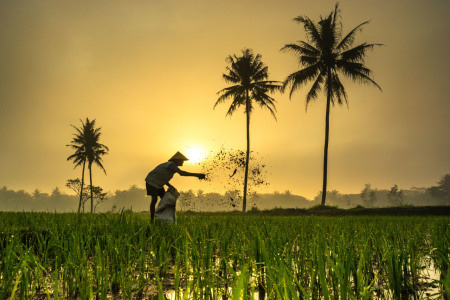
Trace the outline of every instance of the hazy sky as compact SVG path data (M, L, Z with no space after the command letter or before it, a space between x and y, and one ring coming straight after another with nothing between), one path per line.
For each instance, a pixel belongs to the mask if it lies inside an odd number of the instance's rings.
M143 187L146 173L178 151L184 152L197 145L208 151L218 150L221 146L245 149L245 118L242 110L231 117L225 117L228 106L222 105L213 110L218 91L228 85L220 78L226 67L225 58L247 47L262 55L262 61L268 66L271 80L283 80L298 68L296 57L279 51L286 44L305 39L304 29L291 19L303 14L315 20L330 13L335 6L335 1L261 1L214 1L210 0L172 1L0 1L0 186L32 192L35 188L48 192L58 185L63 191L66 179L80 177L81 171L65 160L72 152L65 146L73 138L71 124L80 125L80 119L91 118L103 129L102 142L111 149L104 159L107 177L97 168L93 169L94 183L109 191L128 188L134 184ZM344 34L366 20L371 20L355 41L386 44L369 53L366 61L382 91L370 86L344 81L348 93L349 107L332 107L329 154L329 188L348 193L361 191L367 182L378 188L389 188L396 184L401 188L433 185L445 174L450 172L450 78L449 73L450 33L450 1L401 0L340 1ZM270 186L265 191L289 191L311 198L321 189L325 114L325 96L321 94L305 113L305 96L310 84L289 99L287 95L276 94L278 122L274 120L268 111L257 108L252 116L251 127L252 149L264 157L268 166ZM210 186L193 178L182 178L177 175L171 182L180 189L209 190ZM200 167L186 164L184 170L195 171Z

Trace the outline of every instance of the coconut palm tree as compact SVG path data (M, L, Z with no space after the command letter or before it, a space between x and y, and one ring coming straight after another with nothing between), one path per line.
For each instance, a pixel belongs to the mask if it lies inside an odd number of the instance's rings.
M217 93L219 97L214 106L214 108L219 104L231 99L232 101L227 113L230 117L240 106L243 106L246 117L247 146L244 181L243 204L243 211L246 211L247 188L248 178L248 172L250 149L250 117L253 110L254 103L258 104L260 107L267 108L276 120L276 114L275 100L267 94L281 89L281 83L277 81L268 81L268 67L263 64L260 54L254 55L252 50L248 49L244 49L241 56L232 55L228 56L226 60L229 64L226 68L226 72L222 77L230 86L221 90Z
M95 128L95 119L91 121L86 117L86 124L81 120L82 126L80 129L72 125L76 130L76 132L71 144L66 145L76 150L74 154L68 157L68 160L73 160L75 164L75 167L82 164L83 165L81 189L80 196L80 202L78 212L80 209L83 193L84 177L84 170L87 161L90 178L90 183L91 213L93 213L93 205L92 165L94 164L98 165L106 174L106 171L102 163L102 156L108 153L109 149L108 147L100 143L99 140L101 135L100 128Z
M86 157L87 159L90 178L90 185L91 207L91 213L93 213L94 204L93 203L93 196L92 173L92 165L95 164L101 168L106 175L106 171L102 163L102 156L108 153L109 149L108 147L104 145L99 142L101 134L100 129L102 128L95 128L95 119L91 123L91 127L86 138Z
M72 160L75 165L74 168L78 167L78 166L82 165L82 177L81 182L80 195L78 209L78 214L81 209L83 192L84 184L84 178L86 161L87 159L85 147L85 137L89 129L90 123L88 119L85 124L81 119L82 126L78 127L71 125L76 131L70 145L65 145L75 150L75 153L71 155L67 158L68 161Z
M372 84L381 90L380 86L372 79L372 71L364 66L364 59L368 51L382 44L370 44L365 42L352 48L355 36L368 22L364 22L357 26L342 38L342 25L340 21L338 5L336 3L335 9L327 18L321 18L317 24L306 16L299 16L293 20L303 25L308 40L286 45L280 50L292 52L299 56L299 63L303 68L287 76L283 84L283 91L290 89L290 99L294 92L309 81L314 81L306 97L306 109L311 100L315 100L323 88L327 98L325 126L325 139L323 173L323 187L321 204L325 205L326 198L329 128L330 106L336 102L342 106L344 100L347 105L347 94L339 76L341 74L359 83Z

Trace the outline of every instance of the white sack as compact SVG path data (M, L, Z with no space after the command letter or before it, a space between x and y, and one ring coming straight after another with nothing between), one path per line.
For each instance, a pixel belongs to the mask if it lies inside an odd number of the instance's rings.
M156 219L160 220L166 223L172 223L175 221L176 217L176 205L177 199L180 195L180 193L173 187L169 187L168 189L159 203L156 209L155 214Z

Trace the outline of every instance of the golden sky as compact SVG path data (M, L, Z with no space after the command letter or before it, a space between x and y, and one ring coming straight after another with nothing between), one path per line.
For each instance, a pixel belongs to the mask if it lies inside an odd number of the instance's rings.
M188 0L180 1L0 1L0 186L16 189L49 191L58 185L64 192L66 179L80 177L81 171L65 160L71 153L66 146L72 138L71 124L80 125L79 119L94 118L102 129L102 142L111 149L104 159L107 177L97 168L93 169L94 184L102 186L106 190L126 189L135 184L142 187L148 171L178 151L185 152L196 145L210 152L224 147L245 149L245 121L242 109L230 117L224 117L229 106L223 104L212 110L219 91L228 85L220 78L226 67L225 58L247 47L262 55L262 61L269 67L270 79L281 81L298 68L296 57L279 51L285 44L306 39L303 28L291 19L303 14L315 20L330 13L335 5L334 1ZM368 54L366 65L373 70L375 80L384 90L344 80L348 95L349 107L333 107L331 112L329 156L329 190L336 189L344 193L359 193L367 182L380 189L392 187L395 183L401 188L433 185L445 174L450 172L450 84L449 68L450 38L450 1L399 0L355 1L345 0L340 2L344 34L364 21L371 21L357 37L356 42L385 43ZM267 110L255 109L251 122L251 148L265 158L268 167L270 185L265 191L289 191L311 198L321 189L325 114L325 96L321 94L305 113L306 86L289 100L288 95L276 94L278 122L274 120ZM171 182L181 190L211 188L205 182L177 176ZM200 167L186 164L184 170L197 171Z

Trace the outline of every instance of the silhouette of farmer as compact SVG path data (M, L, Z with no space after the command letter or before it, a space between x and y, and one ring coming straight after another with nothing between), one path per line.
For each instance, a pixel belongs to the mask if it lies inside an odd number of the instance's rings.
M154 221L155 209L158 195L162 199L165 193L164 185L167 185L168 187L172 187L169 183L175 173L177 173L182 176L192 176L201 179L205 179L205 174L199 173L191 173L178 168L183 165L184 161L189 160L184 155L179 152L177 152L169 161L161 164L148 173L145 179L146 185L147 195L151 196L150 212L151 216L151 221Z

